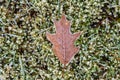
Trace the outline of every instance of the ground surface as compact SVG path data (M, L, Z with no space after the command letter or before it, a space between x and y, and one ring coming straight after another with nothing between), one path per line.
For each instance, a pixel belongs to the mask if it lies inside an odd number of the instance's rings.
M0 79L5 80L38 80L36 79L44 80L80 80L112 80L110 79L119 80L120 78L120 2L117 0L109 0L109 2L105 2L104 0L84 0L86 1L80 0L21 0L17 1L13 0L0 0ZM80 37L75 43L75 45L80 47L80 51L76 54L74 58L66 68L67 69L63 69L63 66L58 60L55 56L52 50L52 44L46 39L45 32L55 33L55 27L52 21L55 19L60 19L62 13L65 13L68 20L72 21L71 30L72 33L80 31L83 31L83 33Z

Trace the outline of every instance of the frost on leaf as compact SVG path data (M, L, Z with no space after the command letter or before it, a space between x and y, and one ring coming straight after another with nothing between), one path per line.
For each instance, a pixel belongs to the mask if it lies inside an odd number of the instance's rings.
M56 28L56 33L54 34L46 33L47 39L53 44L53 48L52 46L54 54L57 56L61 63L63 63L65 65L69 63L72 58L73 56L74 58L74 56L79 50L79 48L75 47L74 44L75 40L80 36L80 32L78 32L74 34L73 35L70 31L70 25L71 27L70 23L71 22L67 20L65 16L66 15L62 15L61 19L58 21L54 21L54 24Z

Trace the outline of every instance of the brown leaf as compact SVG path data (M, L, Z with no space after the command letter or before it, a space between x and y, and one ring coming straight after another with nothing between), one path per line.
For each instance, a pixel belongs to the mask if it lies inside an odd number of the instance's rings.
M53 48L52 46L54 54L59 58L60 62L64 64L65 65L69 63L72 58L73 56L74 58L74 56L79 50L79 48L75 47L74 44L75 40L80 36L80 32L73 34L70 32L70 26L71 26L69 21L66 19L65 15L62 15L61 19L58 21L54 21L54 23L56 27L56 34L54 34L46 33L47 39L53 44Z

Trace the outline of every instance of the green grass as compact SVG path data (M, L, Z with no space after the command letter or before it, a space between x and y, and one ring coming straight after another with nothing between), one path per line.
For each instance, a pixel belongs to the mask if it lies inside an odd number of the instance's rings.
M4 0L0 2L0 79L7 80L35 80L39 79L48 80L85 80L119 80L120 78L120 15L120 5L118 0L109 2L104 2L104 0L89 0L84 1L80 0L65 0L67 1L61 0L22 0L18 1L10 0ZM45 32L55 33L55 28L53 22L54 19L60 19L62 13L65 13L68 20L72 22L71 28L71 32L83 31L83 32L79 39L75 43L75 45L80 47L80 51L76 54L74 58L64 70L63 66L55 56L52 50L52 45L46 38Z

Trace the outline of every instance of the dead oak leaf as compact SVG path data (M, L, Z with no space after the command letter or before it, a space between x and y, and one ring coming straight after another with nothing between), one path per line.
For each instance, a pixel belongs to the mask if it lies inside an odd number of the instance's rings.
M72 58L73 56L74 58L74 56L79 50L79 48L75 47L74 44L75 40L80 36L80 32L78 32L73 34L70 32L70 28L71 24L70 26L70 21L67 20L65 16L66 15L62 15L61 19L58 21L54 21L54 25L56 26L56 33L54 34L46 33L47 39L53 44L53 48L52 46L54 54L59 58L60 62L64 64L65 65L69 63Z

